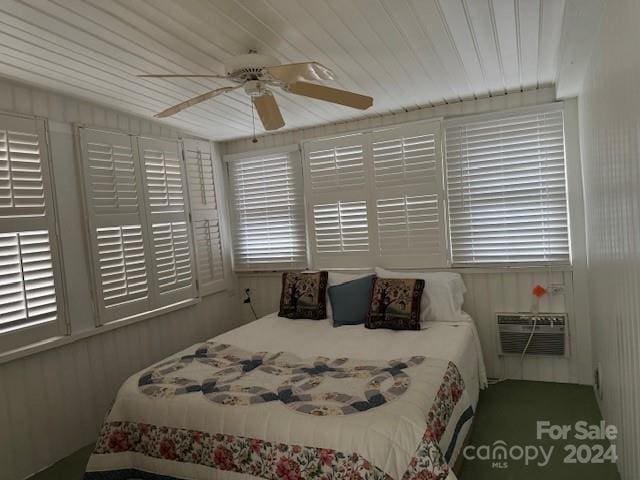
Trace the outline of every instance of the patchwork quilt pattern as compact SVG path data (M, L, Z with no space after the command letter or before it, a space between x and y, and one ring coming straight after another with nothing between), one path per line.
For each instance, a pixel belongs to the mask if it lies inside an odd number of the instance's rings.
M393 360L385 362L358 362L343 358L333 360L323 357L318 357L312 360L303 360L282 352L276 353L261 352L252 353L229 345L210 343L197 349L194 354L166 362L143 374L138 381L139 388L144 394L154 397L164 397L200 393L213 402L226 405L254 405L267 402L279 402L296 411L314 415L345 415L364 411L378 407L402 395L410 385L410 377L404 370L424 362L425 357L415 356L405 360ZM211 367L213 374L202 382L179 375L193 361ZM324 388L332 379L336 389ZM354 385L361 385L359 391Z
M84 480L122 480L133 478L156 480L225 478L225 471L273 480L323 479L378 480L450 480L454 478L438 443L451 425L455 412L468 407L463 379L453 363L421 356L385 361L317 357L304 359L285 352L250 352L234 346L211 341L194 347L188 353L168 359L137 375L125 383L102 428ZM420 424L406 424L407 407L423 401L424 413ZM269 427L258 436L249 419L269 419L277 419L266 423ZM370 433L362 440L350 440L350 430ZM184 426L190 421L201 428ZM336 425L343 432L336 437ZM399 457L390 463L390 455ZM315 437L326 440L309 441ZM406 446L394 452L398 445Z

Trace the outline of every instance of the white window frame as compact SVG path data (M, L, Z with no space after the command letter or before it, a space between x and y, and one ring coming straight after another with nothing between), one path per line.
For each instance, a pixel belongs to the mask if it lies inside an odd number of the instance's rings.
M527 107L521 107L487 113L457 116L445 119L443 126L443 148L444 172L446 177L447 168L446 128L469 122L488 121L531 114L561 111L563 117L564 171L567 224L567 235L569 254L569 262L555 261L497 262L469 262L457 263L453 261L453 251L450 247L451 265L455 268L476 268L493 269L539 267L547 267L572 268L573 262L571 216L571 194L569 186L569 168L568 151L571 146L567 147L567 113L564 102L555 102ZM453 244L451 229L449 227L449 244ZM445 188L448 183L445 176ZM450 208L448 200L446 208ZM447 201L449 195L447 189Z
M372 268L376 266L384 266L390 268L446 268L450 266L448 226L448 210L446 204L442 142L442 116L434 118L348 132L337 135L309 139L302 142L305 195L307 217L308 253L312 268L351 269ZM440 248L428 255L392 255L380 253L377 213L379 201L402 193L410 195L430 195L437 196L437 213L442 226L438 233ZM405 134L418 135L422 128L428 132L433 131L435 139L435 175L431 186L419 185L376 186L373 148L374 143L394 136L392 132L397 131L399 136ZM369 247L367 252L325 253L317 252L314 223L314 205L320 204L324 201L366 202L368 223ZM317 193L313 192L312 180L310 175L309 154L312 144L317 148L341 147L354 144L362 145L364 158L364 182L361 186L344 190L335 189Z
M132 319L149 318L200 302L202 297L199 291L196 262L196 252L194 242L194 235L190 209L191 199L189 192L182 138L149 137L119 130L78 124L74 124L74 133L76 137L77 160L82 178L81 187L86 239L89 258L89 267L92 278L92 293L96 326L118 323L126 323ZM139 200L142 204L141 217L147 262L148 300L147 308L123 309L116 315L106 315L101 294L100 279L96 262L98 262L97 247L93 234L95 226L91 213L87 169L85 163L86 153L83 138L83 130L95 130L117 135L130 136L137 175ZM140 142L146 140L175 143L182 169L182 181L185 198L184 215L188 232L188 239L191 251L191 263L192 285L188 287L189 295L170 295L171 299L161 303L158 302L157 285L153 283L155 279L155 270L153 257L152 214L147 205L147 187L142 178L143 161L139 160Z
M228 215L230 219L231 254L230 254L233 272L237 274L246 274L254 272L277 272L291 270L302 270L308 267L309 263L309 247L304 188L302 170L302 164L300 148L299 144L293 144L280 147L256 150L233 154L227 154L223 156L223 160L226 167L226 198ZM300 183L299 187L302 204L303 218L303 238L305 245L305 253L304 262L298 265L294 264L273 262L262 268L258 267L244 268L236 266L236 258L235 251L237 243L236 237L237 213L233 204L235 196L231 182L230 164L234 162L263 156L278 155L280 154L287 154L293 157L292 161L298 163L299 173L299 178L297 179Z
M47 120L43 118L0 111L0 117L12 129L26 133L37 134L40 152L40 163L42 171L46 213L44 217L26 217L8 216L0 221L0 233L23 232L46 229L48 233L56 298L56 320L43 324L38 324L16 328L0 334L0 352L17 350L44 340L70 334L67 314L62 253L60 246L59 226L56 199L53 165L51 158Z

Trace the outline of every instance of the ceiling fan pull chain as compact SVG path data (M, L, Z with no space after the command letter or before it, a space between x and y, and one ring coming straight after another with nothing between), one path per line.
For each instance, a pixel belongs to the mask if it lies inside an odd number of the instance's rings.
M251 105L252 115L252 120L253 134L252 143L257 143L258 141L256 137L255 128L255 116L253 100L252 97L250 101Z

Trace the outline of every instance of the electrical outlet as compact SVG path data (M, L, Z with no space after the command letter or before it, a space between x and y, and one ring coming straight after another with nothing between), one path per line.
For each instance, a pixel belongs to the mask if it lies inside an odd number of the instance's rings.
M602 372L600 363L599 362L594 370L594 387L599 399L602 400L603 396L602 383Z

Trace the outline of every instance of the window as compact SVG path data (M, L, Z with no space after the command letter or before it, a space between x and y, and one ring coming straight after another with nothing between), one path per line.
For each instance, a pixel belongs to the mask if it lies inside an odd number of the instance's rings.
M198 273L200 294L204 295L217 292L226 288L225 269L222 241L222 224L220 220L217 191L215 183L215 164L213 151L209 142L189 139L184 141L184 152L191 202L191 212L193 221L194 239L196 250L196 262Z
M447 266L448 262L441 142L441 121L432 121L373 132L371 138L376 227L378 239L378 265L390 267Z
M54 202L44 120L34 118L0 115L0 349L9 350L64 333L62 298L62 282L55 219Z
M492 115L448 121L446 125L446 163L452 258L454 264L555 263L567 264L570 260L563 125L563 110L553 107L534 110L526 113Z
M312 227L310 233L314 266L338 267L346 264L356 267L369 266L371 254L368 197L367 186L368 182L365 164L365 134L354 134L341 137L308 142L304 144L305 162L304 166L305 194L308 201L309 213L308 217Z
M114 132L80 128L83 173L92 252L92 262L99 322L108 322L173 304L197 296L192 233L190 221L186 178L180 143L176 141L143 138Z
M304 142L304 162L305 193L308 204L308 217L311 223L310 236L314 266L319 268L370 267L377 265L392 267L415 267L446 266L448 261L441 148L441 120L435 120L318 140Z
M234 270L239 271L293 269L306 267L306 242L300 158L298 150L284 151L246 156L238 158L230 157L228 165L233 219L234 257Z

